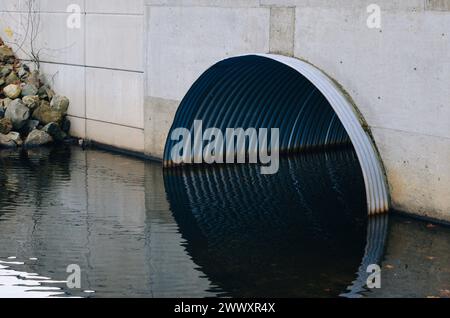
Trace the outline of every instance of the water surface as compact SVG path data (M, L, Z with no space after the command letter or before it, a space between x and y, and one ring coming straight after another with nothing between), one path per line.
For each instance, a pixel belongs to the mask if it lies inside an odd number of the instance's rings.
M0 151L0 297L217 297L333 297L348 292L349 287L363 296L443 296L448 288L450 233L448 229L397 217L390 218L390 228L383 226L379 229L367 220L363 181L355 155L351 149L322 153L315 153L282 160L279 174L264 177L257 166L227 166L175 169L164 172L159 164L97 150L86 151L73 147L64 149L41 149L22 153ZM356 285L364 264L378 258L383 262L383 287L380 291L364 292ZM72 263L81 267L81 289L69 289L64 282L68 276L66 269Z

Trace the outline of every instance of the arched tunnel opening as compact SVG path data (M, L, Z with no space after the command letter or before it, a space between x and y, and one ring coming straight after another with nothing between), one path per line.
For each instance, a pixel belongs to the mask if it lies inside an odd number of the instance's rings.
M363 128L362 119L347 95L327 76L317 68L303 61L283 56L267 55L250 55L234 57L221 61L209 68L192 86L180 104L167 140L164 155L164 167L172 167L181 163L173 161L171 151L178 141L169 137L178 128L191 129L191 136L195 135L194 126L195 121L201 121L204 128L214 127L223 132L228 128L241 128L245 130L252 128L279 129L279 142L276 150L282 155L289 155L317 149L329 149L339 147L354 147L364 179L368 214L373 215L389 211L389 197L383 168L376 149L367 131ZM249 155L251 145L247 142L243 150ZM275 145L268 144L269 148L273 151ZM196 161L191 157L189 163Z
M307 296L316 292L323 297L327 285L342 292L336 294L353 297L364 291L367 277L367 266L378 263L382 255L387 231L388 192L382 164L369 132L364 129L363 120L349 98L334 81L314 66L297 59L274 55L247 55L222 60L207 70L192 86L180 104L167 140L164 155L164 179L170 205L185 240L187 250L195 262L222 289L233 295L245 296L254 295L304 295L299 286L307 290ZM221 165L211 168L195 164L195 150L180 163L173 160L173 150L179 140L172 138L172 133L181 128L189 130L190 145L195 143L197 121L201 121L204 129L215 127L225 134L227 128L255 129L279 128L279 143L267 146L282 155L279 172L274 175L262 175L256 165ZM249 141L242 150L247 157L252 149Z

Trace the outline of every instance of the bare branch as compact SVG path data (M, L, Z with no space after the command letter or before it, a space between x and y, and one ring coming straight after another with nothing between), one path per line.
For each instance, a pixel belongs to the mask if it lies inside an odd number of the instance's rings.
M8 44L12 44L17 52L21 52L33 63L34 63L37 70L40 70L40 56L42 49L38 49L36 44L41 28L41 18L40 5L39 0L25 0L24 2L26 10L25 16L25 20L21 17L19 23L21 30L17 32L18 38L14 39L11 41L7 41ZM12 16L13 20L15 20Z
M40 42L41 29L42 25L41 16L40 0L23 0L26 12L21 17L19 21L11 15L11 19L18 25L19 29L15 34L17 35L10 40L5 42L12 46L16 52L19 52L26 57L26 59L33 63L38 71L40 70L42 58L45 56L48 57L55 57L54 53L63 51L73 47L74 43L63 48L55 49L44 47L47 44Z

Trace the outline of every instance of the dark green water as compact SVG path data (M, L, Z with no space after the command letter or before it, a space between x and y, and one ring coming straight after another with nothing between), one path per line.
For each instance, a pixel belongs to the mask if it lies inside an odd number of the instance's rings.
M368 296L442 296L449 289L450 231L442 227L431 227L424 223L398 217L380 223L367 220L363 181L355 155L351 150L311 154L283 160L278 174L264 177L257 166L227 166L168 170L164 174L159 164L96 150L82 151L78 148L36 150L25 153L0 151L0 297L44 297L49 295L96 297L335 297L347 292L351 285L353 292L361 291L356 280L368 262L383 262L383 289L358 294ZM69 264L77 264L81 269L81 289L69 289L64 282L69 275L66 270Z

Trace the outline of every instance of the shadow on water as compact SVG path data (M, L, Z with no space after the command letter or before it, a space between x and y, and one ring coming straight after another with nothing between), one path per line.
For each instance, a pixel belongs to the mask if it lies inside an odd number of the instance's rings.
M382 254L388 219L368 221L363 179L357 158L353 150L338 151L311 153L282 160L279 172L274 175L261 175L258 165L234 165L210 167L206 169L197 167L180 167L166 170L164 175L165 185L172 212L187 243L186 247L193 260L210 279L225 292L224 296L263 297L323 297L340 295L355 278L355 271L360 267L358 278L350 288L349 297L364 290L367 264L377 263ZM366 249L366 237L369 241Z

